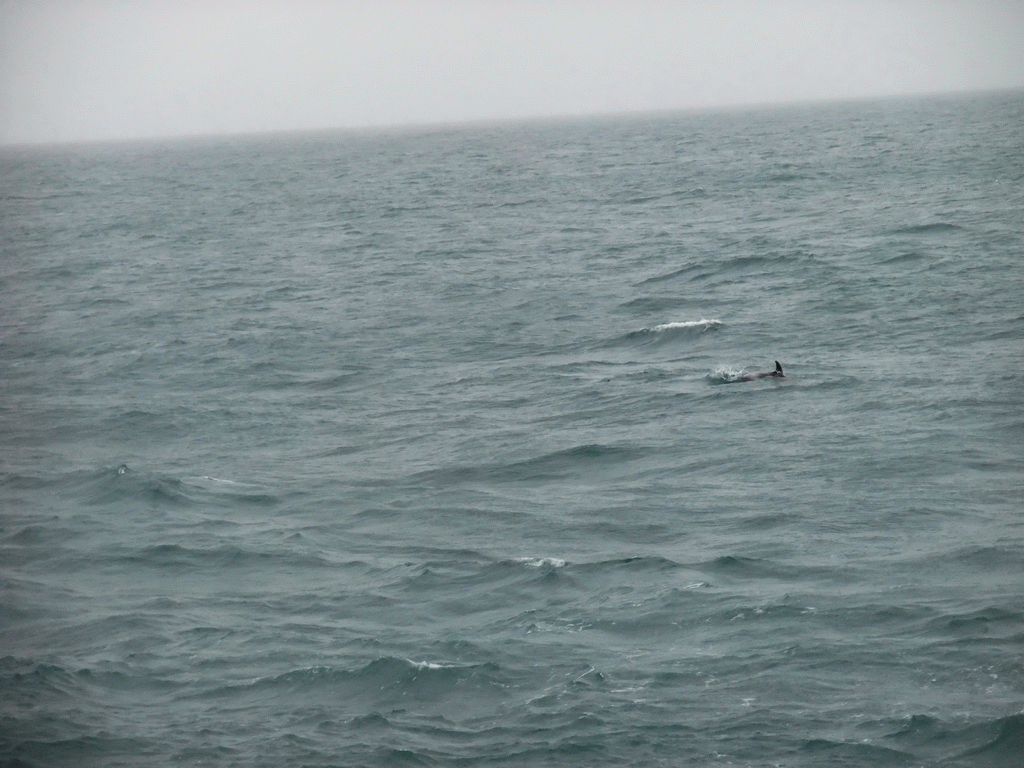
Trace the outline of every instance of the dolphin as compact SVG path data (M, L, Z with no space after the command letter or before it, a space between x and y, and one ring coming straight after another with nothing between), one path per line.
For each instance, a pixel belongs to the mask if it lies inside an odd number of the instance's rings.
M758 380L765 378L784 378L785 376L781 365L776 359L775 364L775 371L770 371L749 373L739 376L736 380L741 382Z

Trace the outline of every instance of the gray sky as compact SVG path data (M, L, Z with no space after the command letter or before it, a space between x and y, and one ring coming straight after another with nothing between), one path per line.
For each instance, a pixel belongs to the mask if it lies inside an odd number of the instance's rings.
M270 0L0 0L0 143L81 140L585 114L1013 87L1024 87L1024 2L1017 0Z

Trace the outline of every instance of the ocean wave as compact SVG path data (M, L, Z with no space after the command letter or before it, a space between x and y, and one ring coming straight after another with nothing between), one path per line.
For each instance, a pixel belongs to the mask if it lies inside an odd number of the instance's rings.
M912 225L898 228L893 230L893 234L922 234L926 235L933 234L943 234L961 231L964 227L954 224L942 222L935 222L918 225Z
M671 559L660 556L637 556L581 563L575 567L579 569L590 577L594 577L598 572L617 572L621 571L634 572L646 572L663 573L684 567L683 565Z
M913 263L923 262L927 262L929 257L925 254L918 251L903 251L880 262L881 264L890 265L898 265L902 266ZM926 264L929 269L932 264Z
M629 316L652 315L659 315L679 310L679 297L672 295L642 295L619 304L617 308Z
M270 390L278 390L303 389L318 392L338 393L351 391L365 385L365 372L361 369L350 371L319 372L315 374L307 374L276 370L272 368L267 373L262 375L262 386ZM252 366L256 369L258 363Z
M66 477L64 484L66 490L80 494L84 503L93 506L107 506L120 502L140 502L177 507L187 507L196 505L195 494L186 483L173 477L154 475L132 471L125 464L92 472L78 473Z
M732 383L738 382L745 373L747 373L746 369L727 366L719 366L705 376L706 379L709 383L714 385Z
M716 573L747 577L759 577L792 578L795 569L783 566L770 560L734 555L724 555L701 565L706 569Z
M1024 713L1015 713L1008 716L985 720L967 725L953 725L931 715L913 715L906 720L900 729L890 734L887 738L904 749L913 751L915 761L931 760L939 763L960 766L982 766L986 767L1020 765L1020 759L1024 752Z
M659 283L673 280L686 275L694 271L706 272L708 268L706 264L696 264L684 266L666 273L655 275L644 279L635 284L641 286Z
M697 320L677 321L672 321L638 329L627 333L608 342L608 346L618 346L624 344L637 344L642 345L671 342L683 339L694 338L705 333L719 330L725 324L718 319L701 318Z
M79 687L76 675L62 666L9 656L0 658L0 678L3 688L12 689L16 686L23 695L37 696L41 693L55 693L67 695Z
M141 503L149 507L192 508L221 508L239 506L272 506L282 501L277 495L265 492L258 485L208 476L178 478L164 474L133 470L126 463L92 471L75 471L45 480L36 479L33 483L46 485L91 507L124 506Z
M181 696L188 699L254 699L264 701L269 699L294 698L299 702L312 697L318 700L328 698L343 706L351 706L356 711L388 711L409 706L412 701L421 709L433 707L447 715L469 714L474 706L504 697L509 684L499 666L493 662L473 663L421 660L384 655L358 668L342 668L331 666L315 666L295 669L272 676L258 678L249 682L233 684L202 692L192 691Z
M1024 613L1017 611L1011 611L997 607L987 607L965 613L948 614L932 619L930 629L943 635L952 635L958 637L970 637L981 636L993 640L1000 638L1014 638L1024 636Z
M206 548L182 546L178 544L156 544L116 557L120 561L154 568L191 570L195 569L262 568L270 565L300 567L327 567L332 564L323 557L307 553L295 552L285 549L266 551L233 544L227 544Z
M689 198L698 199L703 199L709 196L707 192L703 187L695 187L688 189L683 189L673 190L662 193L635 195L616 201L625 205L638 205L647 204L663 200L672 201Z
M959 757L971 760L974 765L1011 765L1024 755L1024 712L977 724L961 732L961 736L978 739L981 743L966 750Z
M538 568L542 568L546 567L553 568L562 568L567 565L567 561L558 558L544 557L520 557L513 560L516 563L520 563L529 567Z
M821 260L814 252L803 248L792 248L770 247L777 244L772 240L760 235L754 235L747 243L750 247L743 249L734 255L722 254L716 258L704 258L668 271L650 276L633 284L636 288L684 279L692 283L717 282L727 278L731 281L737 274L748 280L752 274L770 271L784 271L788 267L805 268L810 265L821 265Z
M599 444L586 444L544 454L517 462L453 467L425 471L412 476L409 481L417 484L446 485L462 483L487 482L528 482L566 477L589 468L624 462L637 457L643 453L642 449L620 446L611 446Z
M719 328L723 325L722 321L715 319L710 319L702 318L698 320L669 322L657 325L649 329L655 333L672 331L695 330L702 331L715 330Z
M816 761L822 761L822 764L839 765L870 765L874 767L889 765L908 765L914 761L914 755L904 751L862 742L854 742L825 739L814 739L804 742L801 752L812 755Z
M477 610L489 610L493 605L496 594L517 593L540 584L552 585L557 574L570 569L570 564L563 559L547 557L522 557L498 560L491 560L474 554L452 552L450 557L423 562L410 572L408 568L397 570L395 586L419 594L443 590L450 605L459 604L459 612L467 614ZM558 582L572 589L573 583L569 577Z

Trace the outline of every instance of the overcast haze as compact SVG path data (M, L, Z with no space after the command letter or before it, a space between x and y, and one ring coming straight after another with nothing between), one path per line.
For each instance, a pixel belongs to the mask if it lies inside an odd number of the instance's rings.
M734 2L529 0L291 0L172 0L0 0L0 142L44 142L590 114L1015 87L1024 87L1024 3L1017 0L946 2L938 0L738 0Z

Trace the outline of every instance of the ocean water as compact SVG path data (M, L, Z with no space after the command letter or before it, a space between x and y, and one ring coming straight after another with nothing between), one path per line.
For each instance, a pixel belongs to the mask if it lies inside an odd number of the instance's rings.
M77 766L1024 766L1024 94L1019 92L600 119L55 147L4 147L0 156L0 762L6 768ZM778 359L787 377L737 382L743 372L771 370Z

